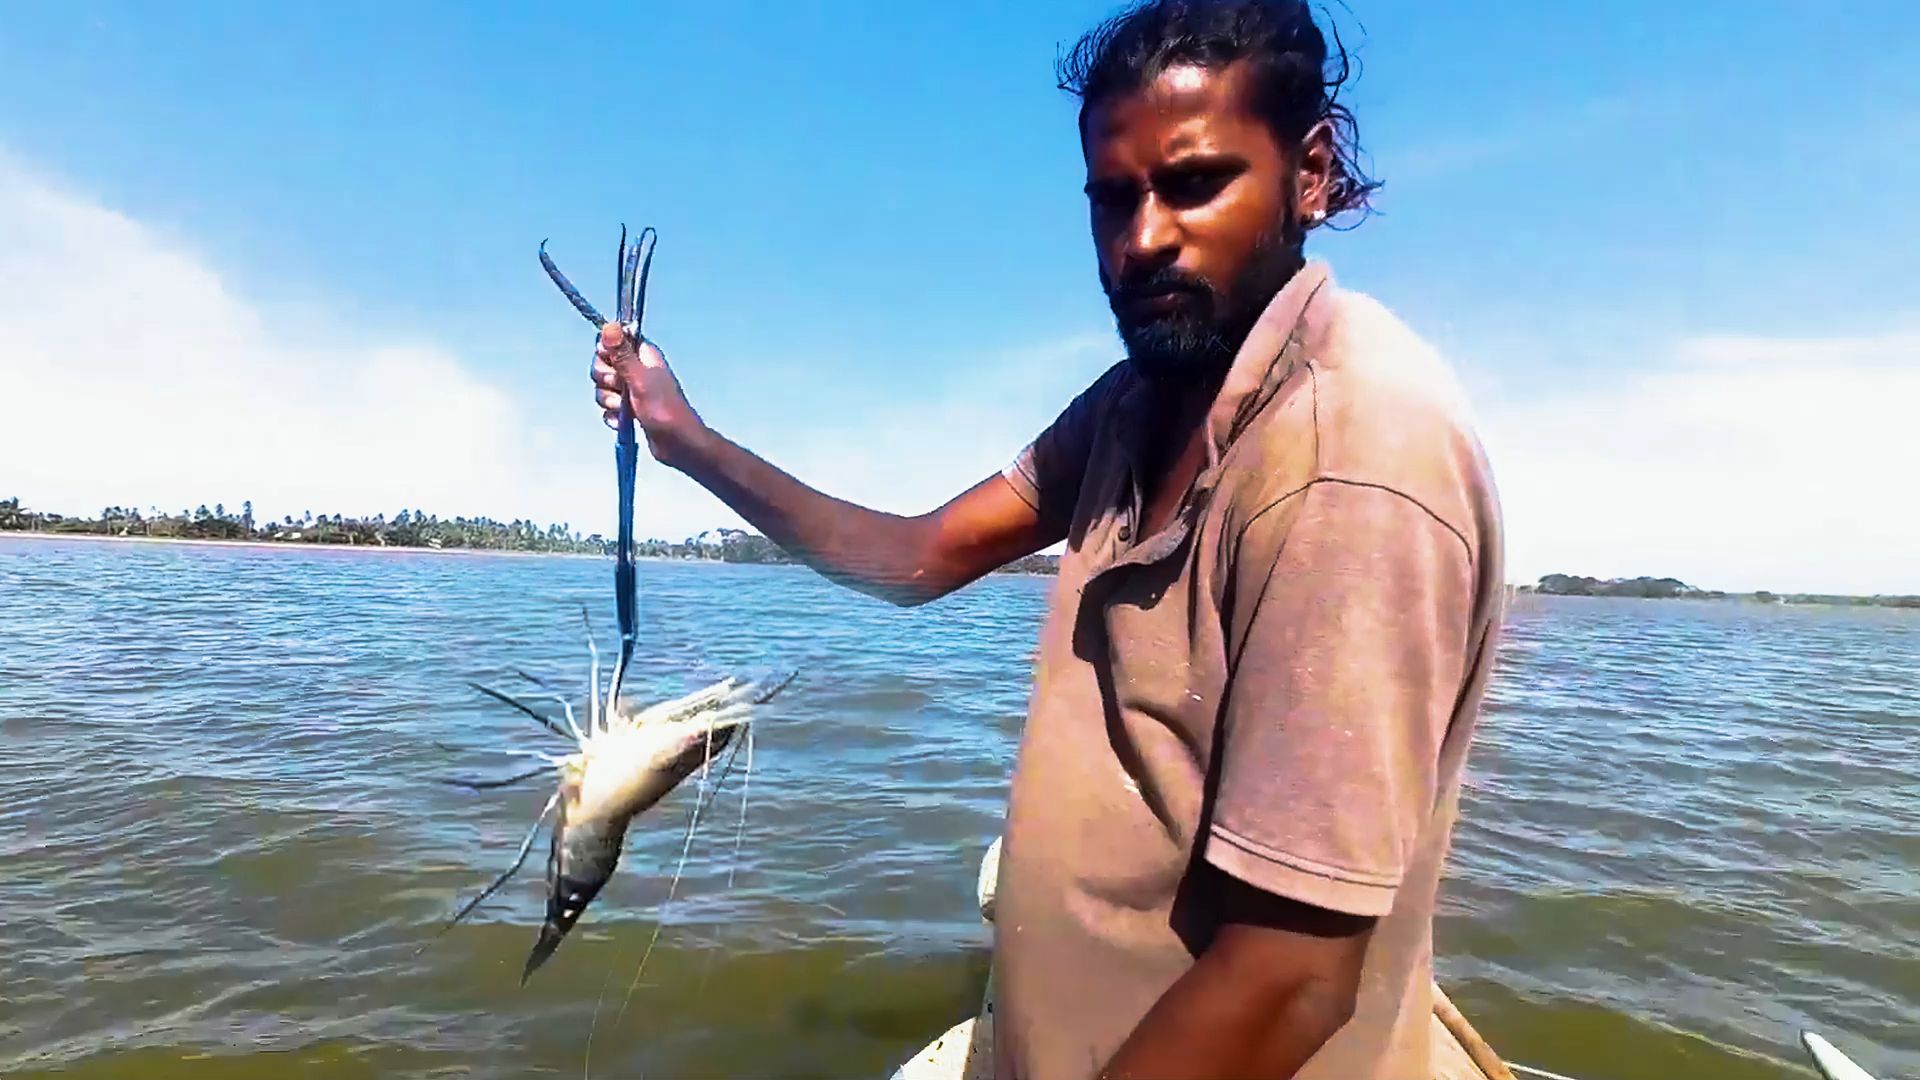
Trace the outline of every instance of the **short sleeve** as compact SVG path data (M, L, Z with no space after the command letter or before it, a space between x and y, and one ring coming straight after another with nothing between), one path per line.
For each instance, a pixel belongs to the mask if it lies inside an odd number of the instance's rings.
M1357 915L1386 915L1436 801L1440 751L1465 679L1472 629L1475 572L1464 538L1411 499L1386 488L1321 479L1251 519L1236 553L1232 668L1222 719L1221 772L1205 855L1214 866L1254 886L1312 905Z
M1062 523L1070 520L1099 427L1121 385L1125 371L1124 363L1117 364L1071 401L1059 416L1014 458L1001 472L1013 488L1046 521Z

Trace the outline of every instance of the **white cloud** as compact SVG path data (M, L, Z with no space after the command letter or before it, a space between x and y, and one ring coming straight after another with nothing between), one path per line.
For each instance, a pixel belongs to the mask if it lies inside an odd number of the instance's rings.
M584 383L577 412L564 416L531 416L507 389L431 338L312 347L313 327L294 332L223 280L205 256L175 238L51 183L0 155L0 493L46 511L94 514L107 504L178 509L251 500L260 519L307 512L361 515L420 508L436 514L565 521L584 532L613 530L611 436L595 422ZM929 384L915 402L862 415L786 417L776 430L749 432L743 440L808 481L837 495L898 512L930 508L998 467L1109 361L1095 335L954 364L948 385ZM676 538L739 519L691 481L644 462L639 532ZM352 342L353 328L322 318L318 338Z
M1658 364L1623 373L1603 387L1532 399L1482 402L1482 430L1497 472L1509 524L1509 581L1530 581L1550 571L1600 576L1671 575L1708 588L1920 594L1920 446L1913 429L1916 403L1920 403L1920 332L1892 332L1877 337L1788 339L1713 337L1682 341Z
M109 504L177 509L224 501L232 509L251 498L262 517L304 512L387 513L418 507L443 514L564 517L574 492L541 467L514 401L432 341L399 341L329 348L308 347L243 299L195 252L134 220L67 192L0 159L0 394L0 489L44 510L90 514Z

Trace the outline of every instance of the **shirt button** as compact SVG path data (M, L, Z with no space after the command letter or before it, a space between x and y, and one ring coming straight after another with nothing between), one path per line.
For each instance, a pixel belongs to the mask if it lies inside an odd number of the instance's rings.
M1121 524L1118 529L1117 534L1119 540L1123 542L1130 542L1132 530L1129 524Z

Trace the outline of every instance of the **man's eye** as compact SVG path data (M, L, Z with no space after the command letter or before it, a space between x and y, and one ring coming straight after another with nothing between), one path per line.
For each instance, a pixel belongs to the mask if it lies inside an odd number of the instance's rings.
M1091 185L1086 190L1090 205L1095 211L1105 214L1123 214L1130 213L1138 202L1138 192L1130 185Z
M1220 170L1184 170L1156 179L1155 189L1165 201L1175 207L1188 208L1203 205L1217 196L1232 180L1235 174Z

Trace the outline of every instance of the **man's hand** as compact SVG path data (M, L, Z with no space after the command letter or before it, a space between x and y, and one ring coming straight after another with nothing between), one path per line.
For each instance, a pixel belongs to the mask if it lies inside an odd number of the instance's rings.
M688 403L681 388L659 349L651 342L641 342L638 348L617 323L603 325L592 368L597 401L610 428L615 424L623 393L627 396L636 423L644 434L652 457L664 464L677 468L686 449L706 431L704 423Z
M1281 1080L1293 1076L1350 1017L1355 1006L1360 968L1374 923L1372 919L1333 912L1268 894L1203 864L1200 870L1220 898L1220 925L1215 937L1190 969L1166 991L1099 1075L1104 1080Z
M616 323L603 326L592 369L596 399L609 425L615 423L624 395L654 459L701 484L777 545L833 580L897 604L918 604L942 596L998 567L1065 538L1065 525L1045 522L1000 473L993 474L932 512L910 517L876 511L823 495L710 429L688 403L663 354L652 343L632 341Z

